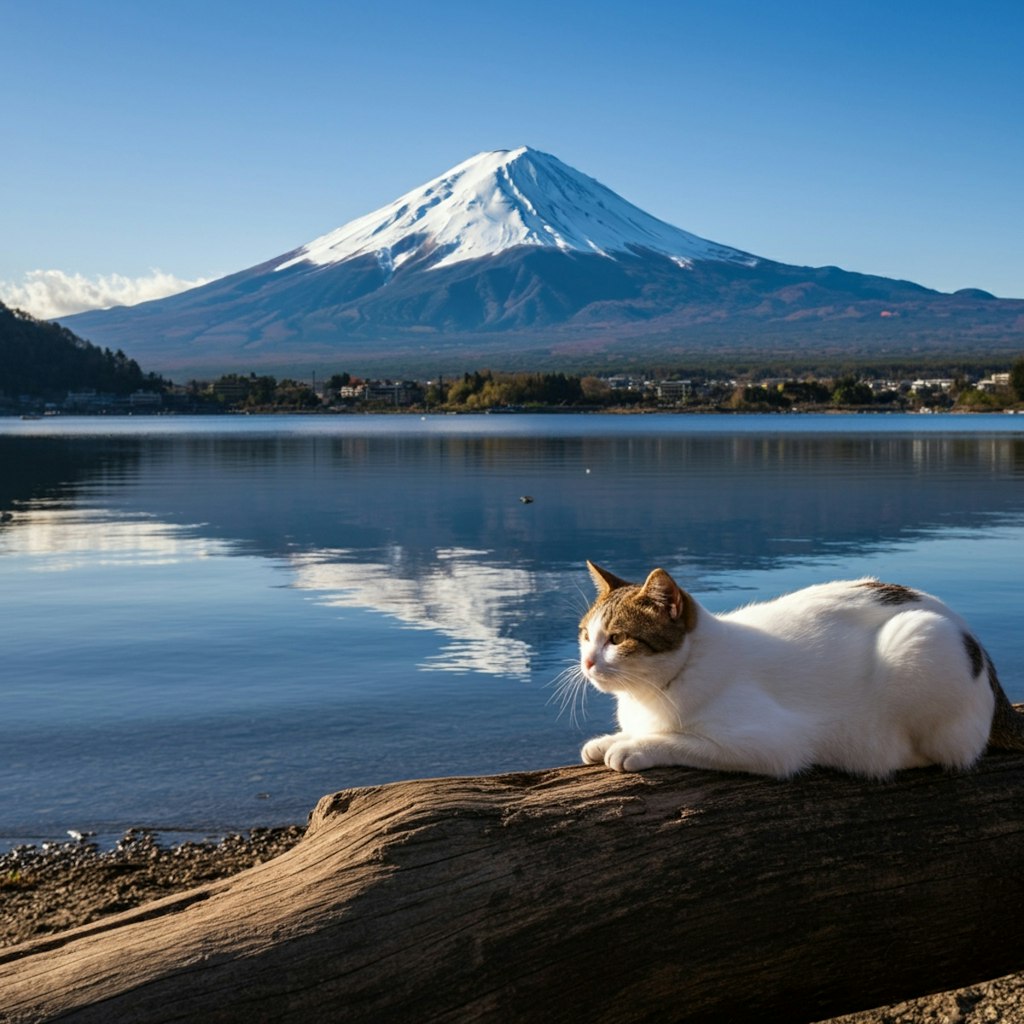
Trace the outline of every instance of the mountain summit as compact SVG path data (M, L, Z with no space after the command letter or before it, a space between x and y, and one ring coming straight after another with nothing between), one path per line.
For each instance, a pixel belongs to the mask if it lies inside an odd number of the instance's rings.
M667 256L683 267L697 260L716 260L750 266L757 262L753 256L700 238L653 217L594 180L545 153L523 147L478 154L384 207L312 241L275 267L279 270L304 262L328 266L371 253L389 275L408 261L421 261L425 267L440 268L468 260L492 257L521 245L609 257L647 251Z
M879 352L1017 350L1024 342L1024 301L997 299L971 288L948 296L908 282L840 270L786 265L704 239L657 219L553 156L524 147L479 154L375 211L274 259L169 298L63 318L76 333L172 375L259 370L292 373L311 370L402 373L446 371L471 367L617 366L679 362L710 352L741 351L754 360L771 355L865 355Z

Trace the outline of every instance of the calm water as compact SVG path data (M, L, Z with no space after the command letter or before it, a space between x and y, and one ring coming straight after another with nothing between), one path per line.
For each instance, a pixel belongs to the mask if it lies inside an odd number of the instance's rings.
M0 844L64 838L67 829L96 830L104 840L133 825L151 826L171 838L303 820L319 796L341 788L405 778L534 768L575 762L581 741L610 725L612 703L595 691L574 717L553 701L552 679L575 658L575 626L590 594L584 558L634 579L662 564L714 611L828 578L874 574L934 591L965 613L990 650L1012 698L1024 700L1024 634L1019 625L1024 564L1024 417L885 417L481 416L475 417L292 417L0 420L0 620L3 624L0 720Z

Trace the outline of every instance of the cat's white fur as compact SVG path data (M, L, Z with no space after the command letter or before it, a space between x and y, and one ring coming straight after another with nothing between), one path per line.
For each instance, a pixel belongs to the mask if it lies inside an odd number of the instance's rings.
M594 738L582 748L582 760L629 772L667 765L742 771L785 778L814 764L882 778L897 770L931 764L966 769L985 751L993 717L994 695L983 668L976 674L965 650L966 623L939 599L915 590L912 603L885 603L870 579L824 583L724 614L711 614L683 591L693 623L676 649L622 658L606 632L601 602L595 603L581 633L581 671L595 687L616 696L619 732Z

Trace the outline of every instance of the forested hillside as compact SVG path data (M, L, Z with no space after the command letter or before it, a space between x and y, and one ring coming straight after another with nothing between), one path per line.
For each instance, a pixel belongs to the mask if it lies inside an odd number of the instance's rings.
M89 389L120 395L129 394L141 388L158 389L164 384L158 376L143 373L138 364L119 350L115 353L89 343L58 324L38 320L19 310L12 310L0 302L0 396L10 399L21 395L60 399L69 391Z

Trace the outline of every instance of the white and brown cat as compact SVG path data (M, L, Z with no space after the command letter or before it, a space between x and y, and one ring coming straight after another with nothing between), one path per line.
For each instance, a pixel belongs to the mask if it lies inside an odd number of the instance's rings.
M815 764L866 776L885 777L900 769L935 764L952 769L969 768L990 745L1024 751L1024 721L1007 699L988 655L964 621L939 599L916 590L870 578L826 583L720 615L708 612L661 568L653 570L642 585L631 584L587 562L599 593L580 623L580 668L590 684L616 697L619 732L594 738L582 747L582 760L627 772L676 765L787 777Z

